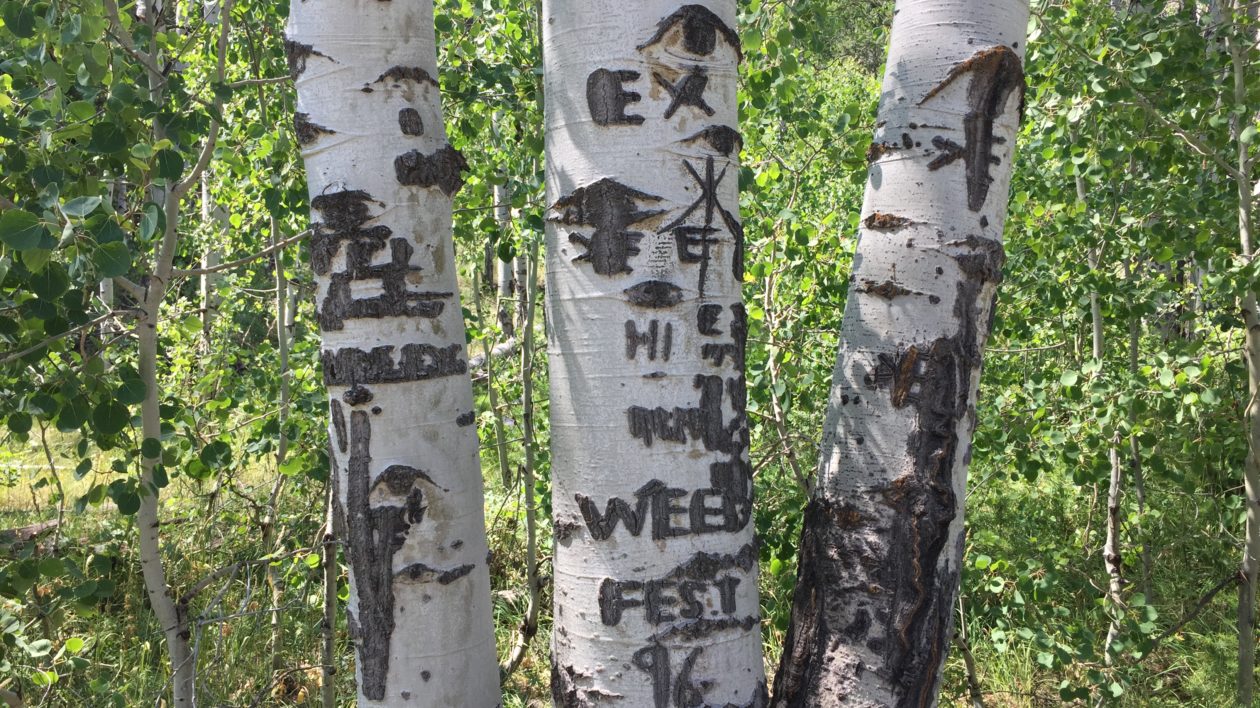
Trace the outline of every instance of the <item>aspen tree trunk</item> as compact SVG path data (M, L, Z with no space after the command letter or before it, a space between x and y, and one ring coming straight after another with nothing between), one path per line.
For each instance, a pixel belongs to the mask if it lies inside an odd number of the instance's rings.
M545 0L543 6L547 171L547 275L555 558L552 692L557 706L583 706L613 701L626 706L764 706L766 695L760 637L744 370L746 318L741 298L743 234L738 214L739 136L737 131L736 70L740 53L734 0L686 4L673 0Z
M512 313L513 275L513 263L502 259L495 255L495 263L497 274L497 291L496 316L505 337L509 339L515 335ZM499 227L499 240L508 238L511 233L512 220L511 193L507 185L495 185L494 192L496 221Z
M1001 240L1024 83L1022 64L1029 3L1016 0L898 0L874 143L868 153L869 181L821 452L817 491L806 510L791 628L776 680L774 706L928 706L936 703L941 671L950 642L963 553L963 508L982 352L988 335L1004 256Z
M200 292L203 345L209 347L212 327L218 311L219 298L216 292L219 274L205 271L200 277ZM222 208L213 204L209 182L209 171L202 173L201 186L201 217L204 228L208 228L217 236L223 233L226 219ZM200 267L206 271L217 267L221 261L219 245L212 239L204 248Z
M1121 551L1121 502L1123 483L1123 472L1119 451L1119 438L1118 433L1113 439L1108 451L1110 472L1108 488L1104 546L1102 550L1103 564L1108 577L1107 610L1110 620L1104 644L1104 663L1110 667L1114 658L1113 647L1120 634L1125 607L1123 593L1123 565ZM1095 290L1089 293L1091 316L1092 344L1092 358L1097 367L1094 376L1101 376L1104 366L1105 344L1104 338L1105 326L1099 293ZM1103 247L1099 245L1090 249L1087 258L1091 270L1099 271ZM1084 180L1079 171L1075 178L1077 198L1080 203L1087 204L1087 192ZM1079 142L1074 134L1073 144Z
M292 4L286 46L299 93L295 125L307 171L314 225L311 246L324 377L330 397L336 536L343 541L350 572L349 627L357 652L359 706L461 706L485 708L499 704L478 444L452 238L452 197L462 185L463 158L446 140L438 87L432 1L308 0Z
M1254 700L1255 636L1257 589L1257 575L1260 571L1260 314L1258 310L1255 283L1243 297L1241 304L1244 328L1244 358L1248 374L1248 402L1244 412L1249 447L1243 470L1246 515L1237 618L1239 636L1237 694L1239 706L1251 706ZM1233 104L1240 108L1247 106L1247 89L1248 53L1255 40L1256 6L1225 0L1222 10L1227 14L1227 46L1233 72ZM1254 214L1252 203L1254 188L1251 176L1254 163L1242 133L1249 121L1235 112L1231 119L1231 133L1237 152L1235 181L1238 195L1238 225L1242 258L1249 260L1256 256L1253 240Z

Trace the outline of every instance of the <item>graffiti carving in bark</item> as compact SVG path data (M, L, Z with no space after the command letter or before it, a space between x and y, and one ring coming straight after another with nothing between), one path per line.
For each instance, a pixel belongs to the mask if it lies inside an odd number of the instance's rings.
M775 687L774 705L934 706L942 665L950 643L963 547L963 504L982 352L989 330L1004 257L1001 239L1024 83L1021 65L1029 3L1017 0L898 0L876 134L869 152L869 180L822 447L817 489L806 513L792 622Z
M734 0L689 4L659 0L631 3L608 0L546 0L544 9L547 99L548 281L554 510L556 529L553 694L556 705L581 706L613 701L629 706L763 706L767 699L761 655L744 369L746 318L741 298L743 233L738 214L739 135L736 129L735 79L739 53Z
M310 246L317 287L317 315L323 338L322 367L330 398L335 521L351 571L350 632L357 649L359 706L497 706L499 701L476 429L461 423L472 416L473 403L455 269L451 225L451 196L461 187L465 159L446 142L438 89L431 2L343 2L307 0L292 5L287 46L300 97L295 122L307 170L314 225Z

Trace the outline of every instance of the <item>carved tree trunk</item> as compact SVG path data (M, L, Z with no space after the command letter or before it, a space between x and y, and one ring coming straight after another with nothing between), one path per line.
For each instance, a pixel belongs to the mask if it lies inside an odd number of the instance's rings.
M672 0L544 0L548 215L547 235L553 498L556 540L552 687L556 705L585 706L615 699L625 706L763 706L766 701L760 638L744 371L746 319L741 297L743 238L738 212L739 136L736 130L736 66L740 55L735 0L685 4Z
M438 88L432 2L308 0L292 5L286 45L299 94L295 125L308 174L314 226L310 244L317 289L317 315L323 338L322 365L331 400L332 469L337 501L335 513L351 573L350 631L357 648L357 674L360 706L496 706L499 700L477 439L452 241L452 196L462 186L463 157L446 142Z
M1004 255L1001 239L1024 83L1022 65L1028 9L1027 0L898 0L875 140L869 152L870 174L820 459L818 487L806 511L792 621L775 686L775 706L934 706L950 638L963 551L963 506L982 350L988 335Z

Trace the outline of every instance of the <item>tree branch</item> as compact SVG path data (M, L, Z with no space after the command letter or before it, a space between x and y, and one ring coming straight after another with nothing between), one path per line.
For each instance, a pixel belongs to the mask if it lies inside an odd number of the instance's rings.
M284 76L282 77L277 77L248 79L227 83L226 86L231 89L236 89L249 87L282 84L291 81L291 77Z
M217 116L212 116L209 131L197 160L189 174L174 187L172 191L181 196L198 184L202 173L208 165L217 142L217 137L221 126ZM224 80L227 43L227 39L230 26L231 13L235 0L224 0L221 10L217 54L216 77L221 84ZM212 101L212 106L215 114L221 114L222 101L216 92Z
M244 265L282 250L287 246L307 238L313 233L310 229L275 244L254 254L232 261L208 268L181 270L173 271L173 277L193 277L211 274L228 270Z
M0 356L0 366L5 365L29 355L65 338L98 326L112 317L123 314L131 314L125 310L114 310L91 321L56 335L51 336L36 344L23 350Z
M165 81L165 74L149 55L142 52L136 47L132 38L128 31L123 27L115 0L103 0L103 6L120 43L126 52L138 61L148 72Z
M1151 656L1164 640L1180 631L1183 627L1199 616L1219 593L1242 580L1240 572L1235 572L1222 580L1200 598L1194 607L1175 624L1160 634L1153 640L1151 645L1143 655L1134 661L1135 664L1140 662Z

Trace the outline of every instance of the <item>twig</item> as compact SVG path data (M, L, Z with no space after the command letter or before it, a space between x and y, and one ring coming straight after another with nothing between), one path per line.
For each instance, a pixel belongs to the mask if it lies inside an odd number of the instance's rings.
M282 77L276 77L248 79L227 83L226 86L231 89L236 89L248 87L281 84L291 81L291 77L287 76Z
M1219 593L1242 580L1242 574L1236 571L1219 582L1199 599L1194 607L1175 624L1157 636L1152 642L1150 647L1137 659L1132 663L1136 664L1141 662L1153 654L1158 647L1164 640L1180 631L1186 625L1199 616Z
M246 560L221 567L205 575L194 585L180 597L179 603L186 606L202 591L216 580L249 566L268 564L287 559L306 553L313 552L309 547L278 555L271 555L263 558Z
M232 269L249 263L277 252L292 244L311 236L312 232L308 230L274 244L263 250L249 256L208 268L181 270L174 270L172 274L176 277L192 277L210 274Z
M96 327L105 321L116 315L129 314L127 310L114 310L89 322L48 338L23 350L7 354L0 358L0 365L5 365L29 355L65 338Z

